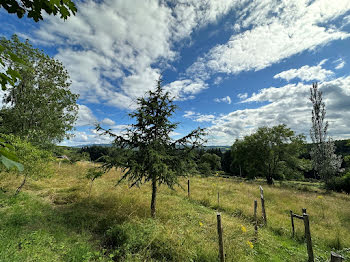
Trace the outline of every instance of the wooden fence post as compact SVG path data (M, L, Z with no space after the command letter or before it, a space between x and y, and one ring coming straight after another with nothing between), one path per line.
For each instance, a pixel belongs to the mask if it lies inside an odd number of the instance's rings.
M294 220L293 213L291 209L290 212L291 219L292 229L292 237L294 238L295 233Z
M219 190L217 194L217 198L218 208L220 205L220 197Z
M331 262L342 262L344 258L345 257L340 256L342 255L337 254L332 251L331 254Z
M258 232L258 228L257 213L257 200L254 200L254 221L255 225L254 226L256 236Z
M308 258L308 262L314 262L314 258L312 244L310 228L309 222L309 218L308 214L304 213L303 212L303 217L305 229L305 236L307 244Z
M190 181L188 178L188 184L187 182L188 190L188 198L190 198Z
M220 262L224 262L225 260L224 250L223 239L223 232L221 220L221 214L219 213L217 213L217 229L218 233L219 247L219 254Z
M267 226L267 220L265 206L264 197L263 188L260 186L259 185L260 189L261 202L262 208L262 214L265 226L266 224Z

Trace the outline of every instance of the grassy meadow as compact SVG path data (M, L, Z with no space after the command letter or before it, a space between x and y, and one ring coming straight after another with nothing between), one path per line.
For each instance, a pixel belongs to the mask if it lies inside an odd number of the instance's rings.
M157 219L150 219L150 207L151 189L149 183L138 188L129 188L126 181L115 187L115 183L121 175L119 171L113 170L95 181L89 198L90 181L84 177L91 163L81 162L74 165L62 164L60 168L56 164L52 167L55 171L51 177L36 181L28 180L21 193L15 197L13 195L22 178L6 173L0 173L0 261L218 261L218 246L216 226L216 211L221 211L223 221L224 241L226 261L307 261L307 252L303 237L303 221L295 220L296 236L292 240L289 209L301 215L301 209L306 208L309 215L314 252L317 261L328 261L331 249L350 259L350 195L324 192L317 184L282 183L275 186L266 186L263 181L247 182L242 180L213 177L205 178L191 177L191 199L187 198L187 179L181 180L182 189L171 190L164 186L160 187L157 199ZM259 185L264 187L268 226L259 228L258 237L255 237L253 225L253 201L260 198ZM217 191L220 191L220 205L217 200ZM261 218L260 200L258 206L258 214Z

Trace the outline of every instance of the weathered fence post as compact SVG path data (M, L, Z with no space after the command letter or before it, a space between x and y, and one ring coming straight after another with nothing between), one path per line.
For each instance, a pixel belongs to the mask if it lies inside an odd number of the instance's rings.
M223 232L221 220L221 214L219 213L217 213L217 229L218 233L219 247L219 254L220 262L224 262L225 260L224 250L223 239Z
M254 221L255 225L254 226L256 236L258 232L258 228L257 213L257 200L254 200Z
M292 237L294 238L295 233L294 220L293 213L291 209L290 212L291 219L292 229Z
M344 258L345 257L340 256L342 255L337 254L332 251L331 254L331 262L342 262Z
M266 224L267 226L267 223L266 213L265 206L264 197L263 188L260 186L259 185L260 189L261 202L262 208L262 214L265 226Z
M188 178L187 188L188 186L188 198L190 198L190 181Z
M217 197L217 202L219 208L220 205L220 194L218 190Z
M307 244L308 258L308 262L314 262L314 258L312 244L310 228L309 222L309 218L308 214L304 213L303 212L303 217L305 229L305 236Z

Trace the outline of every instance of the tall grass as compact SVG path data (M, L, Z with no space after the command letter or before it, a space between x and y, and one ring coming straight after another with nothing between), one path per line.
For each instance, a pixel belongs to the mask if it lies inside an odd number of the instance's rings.
M296 221L297 233L295 239L291 239L289 209L299 214L305 206L309 214L315 253L318 261L327 261L331 249L336 250L349 257L350 237L350 216L349 197L341 194L327 194L320 192L302 192L292 188L274 187L263 185L265 194L268 222L268 227L259 228L257 240L253 229L253 200L259 198L258 184L213 177L209 178L191 177L191 199L187 199L187 192L179 188L172 190L165 187L160 188L157 203L157 219L150 219L150 205L151 189L148 184L137 188L130 188L126 182L114 187L121 174L118 170L112 170L101 178L95 181L89 198L89 180L84 177L91 164L82 162L74 165L64 164L54 167L56 171L52 177L36 181L29 181L18 198L11 197L19 180L11 175L2 174L0 187L7 191L0 194L0 261L218 261L218 250L216 226L216 211L222 212L225 250L227 261L307 261L306 247L303 241L303 228L302 221ZM220 190L220 205L217 204L217 194ZM180 182L185 189L187 179Z

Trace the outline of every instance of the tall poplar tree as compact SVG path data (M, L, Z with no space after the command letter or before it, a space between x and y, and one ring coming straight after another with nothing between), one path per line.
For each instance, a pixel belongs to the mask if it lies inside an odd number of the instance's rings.
M310 100L313 106L312 113L312 126L310 130L310 134L313 144L313 146L310 153L313 167L322 179L327 183L339 170L342 162L341 157L335 154L335 146L333 141L329 137L327 141L328 133L328 121L325 121L325 117L326 113L325 104L322 98L322 92L318 88L318 84L314 82L310 90Z
M187 175L193 164L192 155L193 149L199 146L204 142L203 137L205 134L204 129L200 128L194 130L182 138L177 140L171 140L170 133L176 129L178 123L171 122L170 118L174 113L177 107L173 102L168 93L163 91L161 87L161 80L158 80L156 90L147 92L146 97L137 99L138 108L133 113L129 114L136 122L127 129L124 135L116 135L111 132L98 126L96 130L105 130L104 134L115 136L114 145L119 151L112 157L107 157L107 162L104 166L107 170L113 167L123 168L125 172L119 182L126 179L131 183L131 186L137 186L150 181L152 185L151 212L151 216L155 218L156 210L156 205L157 189L161 184L165 184L172 189L178 182L178 177Z

